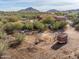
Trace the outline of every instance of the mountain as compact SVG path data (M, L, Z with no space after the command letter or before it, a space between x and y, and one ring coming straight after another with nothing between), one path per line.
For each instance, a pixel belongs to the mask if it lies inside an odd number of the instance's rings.
M19 11L26 12L38 12L40 11L31 7L28 8L24 9L23 9Z
M73 9L69 10L61 11L55 9L51 9L45 12L51 12L49 13L54 12L67 12L65 13L74 12L79 12L79 9ZM28 8L19 10L19 12L40 12L40 11L31 7Z
M73 9L69 10L61 11L55 9L51 9L51 10L46 11L49 12L79 12L79 9Z
M79 11L79 9L70 9L72 10L61 11L64 12L69 13L73 12L78 13Z
M59 12L59 11L55 9L51 9L51 10L46 11L48 12Z
M79 12L79 9L74 9L76 10L67 10L70 12Z

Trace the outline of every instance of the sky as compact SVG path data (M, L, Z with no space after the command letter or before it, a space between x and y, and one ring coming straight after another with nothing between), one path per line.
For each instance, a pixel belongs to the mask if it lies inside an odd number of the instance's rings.
M29 8L27 7L32 7L37 9L41 11L46 11L51 9L64 10L77 9L79 9L79 0L0 0L0 11L16 11L22 9Z

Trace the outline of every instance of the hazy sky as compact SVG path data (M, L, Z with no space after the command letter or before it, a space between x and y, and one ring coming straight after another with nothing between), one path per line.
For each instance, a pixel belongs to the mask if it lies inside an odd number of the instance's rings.
M45 11L51 9L65 10L71 9L75 9L79 8L79 0L0 0L0 10L4 10L9 11L17 10L24 9L28 7L32 7L38 9L42 11Z

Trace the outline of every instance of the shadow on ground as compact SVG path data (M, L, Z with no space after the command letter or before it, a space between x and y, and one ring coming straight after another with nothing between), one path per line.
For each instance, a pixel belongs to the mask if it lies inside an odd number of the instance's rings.
M51 47L51 48L55 50L57 50L65 45L66 44L61 44L57 42Z

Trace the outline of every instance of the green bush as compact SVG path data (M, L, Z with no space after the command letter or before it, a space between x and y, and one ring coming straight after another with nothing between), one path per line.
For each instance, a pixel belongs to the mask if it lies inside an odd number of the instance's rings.
M0 18L0 22L2 20L1 16Z
M79 23L79 19L75 19L73 22L73 25L75 25Z
M62 25L58 22L55 22L53 25L53 29L56 30L60 29L60 25Z
M5 18L5 20L6 18L8 22L15 22L19 20L19 18L15 16L9 16Z
M24 24L19 22L15 22L17 23L14 23L14 28L17 30L21 30L23 28Z
M6 35L6 33L2 31L0 31L0 39L5 39Z
M22 15L22 18L29 19L35 19L35 16L31 15Z
M45 29L45 25L42 23L37 21L37 22L34 23L34 28L40 30L44 30Z
M76 26L75 24L75 29L79 31L79 24L77 24Z
M77 15L73 13L71 13L67 15L69 20L74 21L77 17Z
M2 23L4 22L0 22L0 28L2 28L4 24Z
M52 29L55 30L63 29L66 25L66 22L62 22L56 21L52 24Z
M0 59L1 57L5 51L6 51L8 47L6 42L2 40L0 40Z
M27 22L29 23L25 23L23 27L23 29L32 30L33 30L33 23Z
M15 37L15 40L10 41L8 42L8 46L11 48L16 48L21 44L25 37L25 34L17 33L15 33L13 37Z
M8 20L7 19L3 19L0 21L4 23L4 24L8 22Z
M15 37L16 41L18 42L22 42L24 40L25 34L23 34L17 33Z
M6 23L3 28L4 31L8 34L10 34L14 32L15 28L14 29L14 24L10 22L8 23Z
M51 24L53 21L51 17L48 17L42 21L44 24Z
M53 14L60 16L61 15L62 16L66 14L62 12L56 12Z

